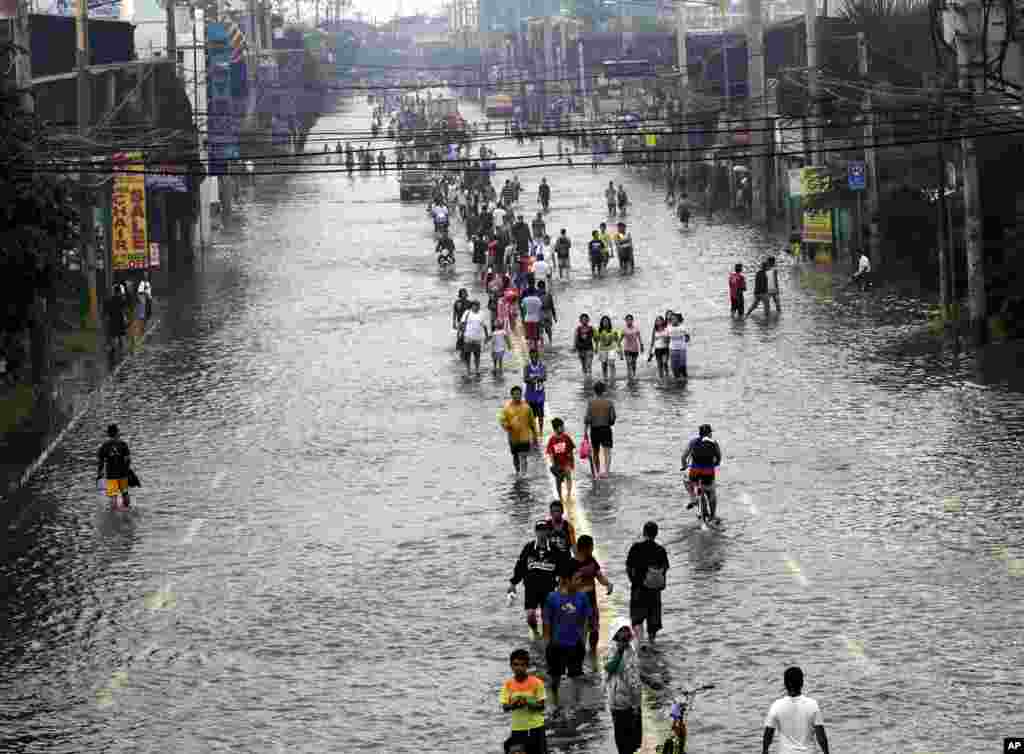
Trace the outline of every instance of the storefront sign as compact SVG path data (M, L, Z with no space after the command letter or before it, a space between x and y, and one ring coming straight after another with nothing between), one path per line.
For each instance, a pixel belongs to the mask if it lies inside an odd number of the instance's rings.
M811 196L831 191L831 175L827 167L820 166L816 167L806 167L801 169L801 196Z
M115 156L116 172L114 179L112 195L112 270L145 269L147 253L147 226L144 164L141 153L127 153Z
M831 244L833 240L832 231L832 213L830 209L824 210L805 210L803 218L803 230L802 237L804 243L810 243Z

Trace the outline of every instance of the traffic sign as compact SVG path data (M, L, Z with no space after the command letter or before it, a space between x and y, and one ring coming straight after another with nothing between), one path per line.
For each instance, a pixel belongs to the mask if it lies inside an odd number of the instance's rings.
M865 162L852 161L848 163L848 188L851 190L864 190L866 187L866 181Z

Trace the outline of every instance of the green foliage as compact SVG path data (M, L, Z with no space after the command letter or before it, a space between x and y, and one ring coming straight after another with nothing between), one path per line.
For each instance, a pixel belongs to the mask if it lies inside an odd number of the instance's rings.
M866 29L880 27L893 18L913 15L928 7L928 0L844 0L839 12L841 16L855 25Z
M29 324L29 312L36 294L53 286L61 268L57 262L60 252L77 244L78 232L78 214L74 204L70 183L56 174L37 170L45 165L41 144L44 131L43 124L32 114L22 109L18 93L5 83L0 88L0 163L4 168L0 173L0 332L19 332ZM6 57L5 50L0 50L0 57Z
M17 385L12 391L8 391L0 400L0 433L5 434L17 429L20 424L31 415L35 400L31 385L22 383Z

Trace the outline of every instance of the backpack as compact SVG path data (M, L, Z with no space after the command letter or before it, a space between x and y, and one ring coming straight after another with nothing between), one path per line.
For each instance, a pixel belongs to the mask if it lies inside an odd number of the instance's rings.
M644 587L648 589L657 590L663 590L666 584L665 573L664 569L653 566L649 566L645 574L644 581Z

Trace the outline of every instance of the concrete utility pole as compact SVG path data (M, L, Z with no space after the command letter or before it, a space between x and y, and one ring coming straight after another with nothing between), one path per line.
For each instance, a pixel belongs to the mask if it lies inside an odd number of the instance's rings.
M975 138L970 134L961 138L965 227L965 251L966 255L968 311L971 330L981 343L987 340L987 300L985 287L984 249L982 235L982 222L978 162ZM964 0L957 13L956 47L960 89L967 93L972 102L974 94L985 91L985 73L986 53L981 44L984 20L981 0Z
M808 83L810 103L807 114L811 122L810 133L810 147L808 151L813 165L820 164L822 160L821 145L821 135L819 98L820 98L819 88L817 42L817 0L805 0L806 53L808 72Z
M681 174L685 185L689 191L689 151L690 147L687 103L689 94L687 39L687 27L686 6L684 0L676 0L675 9L677 29L677 55L680 72L680 80L679 97L680 105L679 114L681 131L678 135L682 147L679 154Z
M177 71L177 39L175 9L175 0L165 0L166 4L166 24L167 30L166 53L167 58L171 61L175 71Z
M869 241L869 256L873 269L881 269L883 262L882 256L879 219L880 203L880 182L877 167L877 152L875 146L875 119L870 89L869 87L863 99L864 127L864 151L866 170L866 184L868 219L870 232ZM857 32L859 73L865 81L869 73L869 50L864 32Z
M34 100L31 94L32 84L31 59L31 42L28 0L17 0L16 16L13 22L13 41L20 49L15 55L15 75L22 109L28 112L34 112Z
M769 140L773 136L766 131L765 104L765 93L764 39L762 17L762 0L747 0L749 61L748 65L750 114L750 145L752 154L751 163L751 189L752 219L757 223L766 223L768 216L768 194L766 190L766 182L769 160L767 155Z
M87 327L95 329L98 323L98 312L96 240L93 231L91 196L91 186L86 185L88 173L82 171L79 178L80 194L79 210L81 231L79 241L80 256L86 269L88 296ZM90 51L88 24L88 0L77 0L76 21L77 117L78 134L84 139L91 129L91 80L89 71ZM84 167L88 154L83 142L79 158L80 164Z

